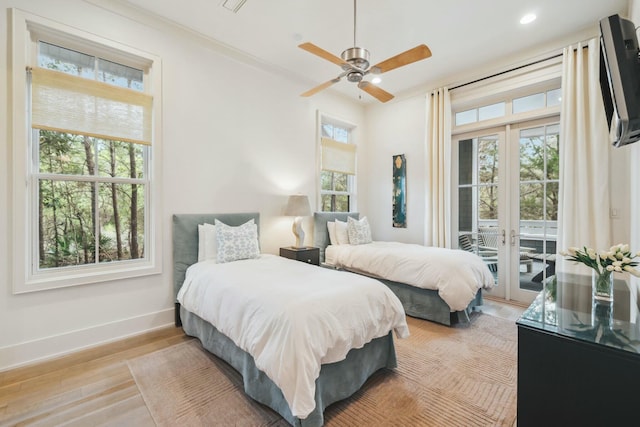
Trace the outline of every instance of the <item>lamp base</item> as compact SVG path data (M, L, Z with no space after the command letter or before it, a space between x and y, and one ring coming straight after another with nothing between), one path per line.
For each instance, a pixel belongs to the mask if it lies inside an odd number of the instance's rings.
M296 239L295 243L294 248L305 248L304 244L305 234L302 228L302 217L296 217L293 223L292 228L293 234L295 235Z

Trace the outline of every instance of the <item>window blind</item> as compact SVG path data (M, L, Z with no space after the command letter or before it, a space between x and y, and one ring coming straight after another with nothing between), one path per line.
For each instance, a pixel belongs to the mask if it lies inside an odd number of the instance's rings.
M322 170L327 171L355 175L356 171L356 145L340 142L327 138L321 138L321 166Z
M32 93L32 127L40 129L80 134L105 139L151 145L152 137L152 115L153 97L138 91L39 67L31 69Z

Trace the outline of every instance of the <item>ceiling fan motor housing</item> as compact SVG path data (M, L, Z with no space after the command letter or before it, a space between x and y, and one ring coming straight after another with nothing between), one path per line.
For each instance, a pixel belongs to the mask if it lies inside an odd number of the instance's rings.
M342 52L341 56L343 60L356 67L362 70L366 70L369 66L369 52L367 49L356 47L352 47Z

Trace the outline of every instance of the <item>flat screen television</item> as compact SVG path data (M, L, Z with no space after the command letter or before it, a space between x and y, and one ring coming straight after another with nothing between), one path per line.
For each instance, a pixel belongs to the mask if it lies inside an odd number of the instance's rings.
M622 18L616 14L600 20L601 43L600 56L600 83L610 135L611 143L617 147L632 143L640 140L640 65L638 41L634 24L629 20Z

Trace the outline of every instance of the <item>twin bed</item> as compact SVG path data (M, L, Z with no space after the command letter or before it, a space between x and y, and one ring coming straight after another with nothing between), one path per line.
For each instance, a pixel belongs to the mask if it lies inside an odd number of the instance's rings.
M187 334L199 338L204 348L228 363L242 374L245 392L254 399L272 408L293 426L320 426L324 424L323 412L326 407L355 393L373 373L382 368L395 368L396 362L393 333L402 338L409 334L401 303L389 289L378 281L363 276L325 269L272 255L252 254L244 259L243 251L251 253L258 237L247 237L247 233L258 232L259 213L247 214L173 215L174 286L176 298L176 321ZM199 224L215 224L219 245L233 244L221 255L219 246L216 259L199 259ZM244 230L243 235L233 233Z
M494 277L482 259L470 252L394 242L374 242L363 244L331 244L327 223L337 221L347 222L349 218L359 220L359 213L315 212L314 217L314 246L320 247L320 260L324 265L373 277L385 283L400 299L408 315L448 325L464 320L469 321L468 313L477 306L482 305L482 289L490 289L494 284Z
M205 349L232 365L243 377L244 389L249 396L273 409L293 426L315 427L324 425L324 409L332 403L346 398L358 391L370 376L380 369L397 367L393 335L403 338L409 335L405 314L447 324L481 302L480 284L472 284L462 290L464 305L453 311L437 289L423 289L413 285L385 279L377 280L367 276L376 274L360 271L356 274L329 268L322 268L272 255L260 253L258 237L259 213L236 214L183 214L173 216L174 287L176 302L176 326L182 326L186 334L199 338ZM320 247L323 262L328 243L327 222L337 219L345 220L347 214L315 213L315 244ZM484 262L477 268L473 259L468 259L471 271L483 275ZM394 247L391 252L403 255L401 247ZM459 296L455 304L461 304Z

